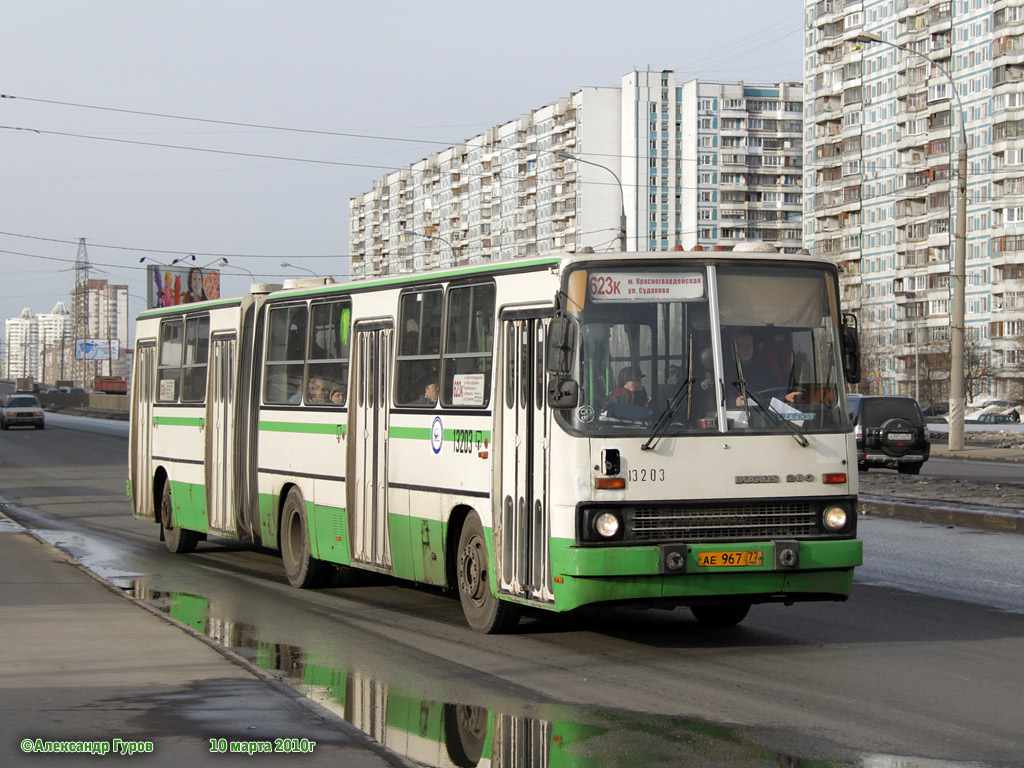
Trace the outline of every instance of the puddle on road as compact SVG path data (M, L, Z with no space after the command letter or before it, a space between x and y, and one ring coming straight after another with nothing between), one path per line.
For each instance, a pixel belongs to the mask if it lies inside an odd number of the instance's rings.
M283 680L397 753L421 765L467 768L480 765L522 768L597 768L627 765L636 768L685 765L714 767L861 768L959 768L963 764L881 755L852 755L849 751L833 759L808 759L771 749L737 728L654 715L551 704L523 704L524 712L503 712L472 704L440 701L365 669L343 667L317 658L315 652L295 645L267 641L265 629L216 615L206 597L179 591L165 592L137 581L127 591Z
M360 642L362 657L346 665L318 649L272 640L274 629L260 618L251 623L235 619L236 611L199 594L162 589L124 566L124 550L115 542L78 532L33 528L34 534L67 553L95 574L275 675L400 755L424 766L495 766L513 768L598 768L627 765L636 768L686 765L713 768L962 768L962 763L862 753L805 739L796 754L776 746L800 739L787 732L764 731L642 713L530 702L512 703L507 711L456 701L439 700L436 667L421 682L409 684L411 660L397 666L386 648Z

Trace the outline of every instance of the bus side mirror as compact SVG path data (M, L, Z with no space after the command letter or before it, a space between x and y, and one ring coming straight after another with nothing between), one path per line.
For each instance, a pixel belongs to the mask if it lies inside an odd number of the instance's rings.
M553 409L568 409L577 407L579 403L580 389L578 383L572 379L562 378L551 378L548 383L548 406Z
M842 340L842 349L844 376L847 382L853 384L859 383L861 379L861 357L856 316L847 313L843 318L843 324L841 328Z
M571 373L577 345L577 325L569 316L557 315L550 320L547 331L547 340L546 369L549 374L556 376L567 376Z

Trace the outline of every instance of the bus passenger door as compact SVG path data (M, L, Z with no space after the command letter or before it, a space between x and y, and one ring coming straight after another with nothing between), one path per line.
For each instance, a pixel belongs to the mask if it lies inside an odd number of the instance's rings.
M548 487L549 454L548 445L549 411L547 404L544 368L544 336L547 322L541 317L516 317L517 313L503 316L503 374L501 382L500 415L501 464L498 499L501 503L494 506L496 559L499 567L499 587L504 592L542 601L553 600L550 578Z
M156 386L156 367L157 357L155 343L139 343L136 348L135 371L132 384L133 416L132 431L130 437L130 456L134 514L138 517L155 519L156 513L153 494L152 445L153 409Z
M211 530L234 532L237 477L233 451L235 398L234 375L236 364L236 338L232 335L219 337L214 336L211 342L206 422L206 445L205 478L208 521Z
M349 397L352 422L347 487L348 491L352 557L354 561L388 569L392 567L388 521L387 459L388 414L387 399L393 331L391 322L356 324L354 337L355 369L352 380L355 391Z

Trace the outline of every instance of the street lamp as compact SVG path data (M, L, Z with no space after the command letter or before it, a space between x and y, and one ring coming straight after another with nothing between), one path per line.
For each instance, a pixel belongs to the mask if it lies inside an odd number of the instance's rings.
M871 42L884 44L922 58L934 65L949 82L955 98L960 122L957 174L957 198L953 271L953 304L951 308L951 351L949 407L949 449L958 451L963 449L964 412L965 406L964 358L965 314L966 230L967 202L967 175L968 151L964 110L955 82L947 70L937 61L906 46L888 41L874 34L863 33L853 38L854 42Z
M233 269L237 269L244 272L249 275L254 283L259 282L256 277L252 272L245 268L237 265L230 265L227 258L222 258L218 263L223 265L232 267Z
M410 230L404 230L400 233L404 236L420 237L426 239L438 240L448 246L451 251L453 262L457 260L457 255L454 245L447 239L438 235L422 233Z
M286 262L281 262L280 265L281 267L286 268L299 269L308 272L314 276L319 278L320 276L316 274L313 270Z
M615 179L618 185L620 193L621 210L620 215L620 249L624 252L628 250L627 245L627 232L625 206L625 198L623 186L619 177L611 168L579 157L571 153L564 151L555 152L556 157L566 160L570 160L595 166L603 169L609 172ZM637 250L639 250L639 234L637 234ZM636 231L639 233L639 226Z

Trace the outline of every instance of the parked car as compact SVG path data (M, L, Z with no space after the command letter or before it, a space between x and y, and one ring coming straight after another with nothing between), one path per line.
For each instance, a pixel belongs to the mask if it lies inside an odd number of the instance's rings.
M986 424L997 423L1017 423L1019 419L1015 421L1010 414L1002 413L983 413L978 415L976 419L969 420L972 423Z
M858 469L865 471L872 467L894 468L905 474L918 474L923 464L930 457L930 445L927 427L918 403L911 397L848 395L851 422L854 426L858 456Z
M31 394L16 393L7 396L0 407L0 429L6 430L13 426L33 426L37 429L43 429L45 425L43 410L38 398Z

